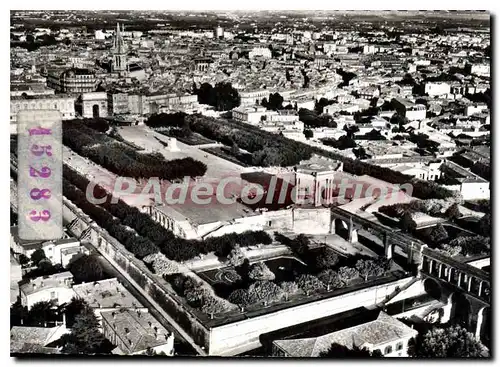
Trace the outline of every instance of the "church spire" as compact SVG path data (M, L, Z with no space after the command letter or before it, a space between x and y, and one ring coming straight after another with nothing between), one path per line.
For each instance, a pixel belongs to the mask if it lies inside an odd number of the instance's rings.
M116 31L115 35L114 44L114 51L119 54L123 52L124 52L124 42L123 40L119 23L117 23Z
M127 72L128 70L126 57L127 51L122 35L124 28L120 28L120 24L117 23L112 52L113 57L112 70L120 72Z

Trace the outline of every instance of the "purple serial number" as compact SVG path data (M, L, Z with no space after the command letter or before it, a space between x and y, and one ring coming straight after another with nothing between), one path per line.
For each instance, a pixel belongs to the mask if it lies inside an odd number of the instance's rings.
M52 149L51 145L41 145L33 144L30 150L33 155L40 158L44 154L50 157L52 156ZM30 192L31 199L35 200L50 199L51 195L51 190L46 188L33 188ZM39 211L33 210L29 212L29 217L31 220L36 222L41 221L48 221L52 215L48 209ZM50 167L44 166L39 169L30 166L29 173L30 177L49 178L52 172ZM39 135L51 135L51 129L48 129L39 127L37 128L28 129L30 136Z

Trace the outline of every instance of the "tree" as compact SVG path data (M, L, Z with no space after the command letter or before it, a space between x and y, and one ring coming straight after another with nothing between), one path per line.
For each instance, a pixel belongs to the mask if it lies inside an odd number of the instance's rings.
M28 324L34 326L43 326L49 321L55 321L55 313L54 304L50 301L41 301L32 305L28 313L27 318Z
M29 263L30 259L25 255L24 254L20 254L18 260L20 264L21 265L25 265Z
M203 302L204 298L211 297L211 293L208 289L200 287L197 288L191 289L190 289L186 291L184 295L186 300L190 306L197 308L201 307L201 306Z
M320 98L319 101L316 101L314 110L318 115L322 113L325 106L331 105L334 102L329 100L325 98Z
M484 237L479 235L477 236L461 236L457 237L449 242L449 246L458 249L460 249L459 252L465 256L477 255L482 254L489 254L491 245L490 241L490 237ZM449 248L444 245L440 247L444 252Z
M26 306L22 306L20 299L20 297L18 297L17 301L13 304L12 305L10 309L10 323L11 327L13 326L17 326L26 325L29 320L28 319L28 314L29 316L28 310Z
M61 338L63 345L62 352L70 354L95 354L102 353L106 340L105 338L99 330L99 323L93 309L86 303L81 311L75 318L74 324L70 334Z
M69 265L69 269L73 275L75 282L91 282L101 280L103 279L104 273L101 263L99 259L96 255L83 255L74 261Z
M65 306L66 322L66 326L71 329L75 321L76 316L80 314L87 305L87 303L81 298L77 297L73 297L69 303Z
M443 225L439 223L431 230L428 236L428 240L433 244L438 244L444 241L448 238L448 234L446 230Z
M195 94L197 94L199 103L202 104L214 105L214 93L212 85L208 83L202 83L199 89L195 89Z
M275 279L275 275L267 266L264 262L259 262L252 265L251 266L249 271L248 276L250 279L258 281L273 280Z
M239 154L240 149L239 148L237 144L236 143L232 143L234 144L231 146L230 152L233 156L237 157Z
M273 282L269 281L258 281L251 284L247 290L250 300L254 303L263 302L267 303L276 302L282 300L285 294L282 288L281 288Z
M337 272L331 269L326 269L318 274L318 279L324 283L330 290L335 289L342 288L345 284L344 282Z
M47 258L43 249L37 249L32 253L30 258L33 263L33 264L38 265L38 263L42 260Z
M285 294L287 296L288 296L300 293L301 291L296 282L291 281L281 282L280 286Z
M479 233L483 235L484 236L490 236L492 228L491 227L491 216L488 212L488 214L485 214L479 221Z
M339 259L339 258L336 252L332 249L326 245L320 249L314 260L314 265L317 269L321 270L333 267L334 266L338 263Z
M360 148L353 149L353 153L355 154L357 159L365 159L369 158L368 153L367 155L366 151L364 147L358 147Z
M457 203L453 203L447 210L446 209L445 216L451 220L455 220L461 217L459 206Z
M310 129L304 129L303 133L306 138L307 140L308 138L308 140L314 136L314 134L312 130Z
M252 303L249 296L248 291L245 289L236 289L229 295L228 300L230 302L239 305L244 306L248 305Z
M213 91L214 95L213 105L217 111L227 111L237 107L240 105L240 97L238 91L232 87L231 83L220 82L216 84Z
M231 251L228 256L228 261L232 266L237 267L241 265L242 265L246 258L245 257L240 247L239 246L235 246Z
M315 292L320 291L326 289L326 287L324 283L319 279L315 276L310 274L303 274L298 278L297 283L300 288L306 293L311 292Z
M344 266L345 267L340 267L338 270L338 275L340 280L347 285L348 284L353 280L359 278L360 276L360 272L355 268Z
M462 251L463 251L461 246L453 246L448 244L444 244L437 250L439 250L445 254L450 257L454 257L462 253Z
M363 358L378 357L382 357L380 351L371 352L365 348L360 348L355 345L351 348L349 348L341 344L333 343L329 348L329 349L320 353L319 357L324 358Z
M474 335L461 326L455 325L445 328L434 327L426 333L417 337L415 348L409 350L413 357L422 358L470 358L485 357L485 346L475 339Z
M269 96L269 100L267 106L263 104L265 106L269 109L274 110L278 110L283 108L282 103L283 105L284 98L278 93L271 93Z
M358 260L356 263L355 267L357 271L359 271L360 276L362 276L367 282L368 277L379 276L383 275L385 273L386 269L380 264L376 261L370 259L368 260Z
M172 274L178 272L178 268L177 264L173 261L169 260L166 256L162 254L158 254L158 256L153 260L152 264L155 274L162 275L160 276Z

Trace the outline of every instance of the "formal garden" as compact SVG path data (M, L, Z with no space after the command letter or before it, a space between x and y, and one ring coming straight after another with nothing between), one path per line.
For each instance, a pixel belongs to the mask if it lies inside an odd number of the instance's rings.
M88 184L88 180L65 165L64 172L63 194L79 207L111 235L123 244L127 250L143 261L152 272L163 277L191 308L211 315L233 311L240 307L287 302L292 297L306 298L310 295L329 292L365 282L371 279L380 277L394 269L394 264L382 257L375 259L365 256L344 257L325 245L312 246L311 242L304 234L292 239L275 232L274 237L263 231L249 231L241 233L230 233L223 236L197 240L188 240L178 237L147 215L119 200L117 204L109 204L110 200L101 205L91 204L86 200L84 190ZM287 246L294 255L285 259L268 259L251 264L245 257L242 248L257 246L264 247L273 243L280 243ZM196 274L186 270L184 262L199 258L213 252L224 264L220 273ZM95 190L95 198L103 197L108 194L98 185Z
M263 167L274 166L291 166L299 164L303 160L310 159L313 153L344 162L344 171L358 176L367 175L395 184L411 184L413 188L412 196L424 199L431 198L440 199L453 198L455 193L433 182L415 178L390 169L358 160L348 158L339 153L329 151L316 147L312 147L304 143L289 139L279 134L275 134L261 130L248 124L228 119L219 119L203 116L199 114L189 115L182 113L174 114L159 114L151 116L145 123L149 127L169 136L182 136L187 137L194 133L198 134L208 139L217 141L231 148L224 153L231 155L244 164ZM241 156L237 147L249 152L251 156L245 155Z
M187 158L171 160L167 162L161 154L157 153L145 153L122 141L119 141L118 134L113 137L108 134L99 131L100 124L92 128L81 122L72 120L63 122L63 143L77 153L91 160L117 175L136 178L144 178L157 177L161 179L172 180L187 176L194 177L203 176L206 171L206 165L191 158Z

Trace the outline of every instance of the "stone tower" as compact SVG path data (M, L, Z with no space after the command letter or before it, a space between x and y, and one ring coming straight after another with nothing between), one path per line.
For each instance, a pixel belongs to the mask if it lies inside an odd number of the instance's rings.
M113 55L112 64L112 71L120 73L121 75L126 74L128 70L127 63L127 50L121 34L123 30L120 30L120 26L118 22L113 42L112 57Z

